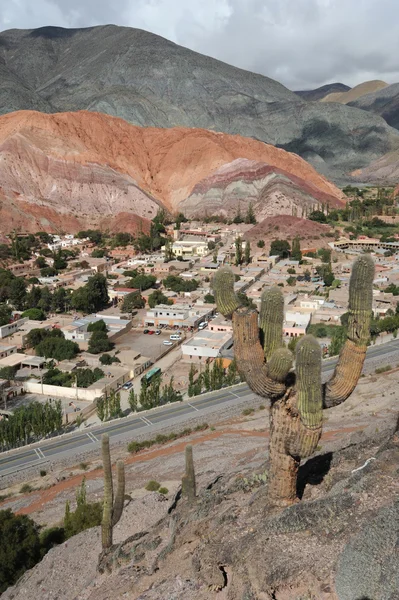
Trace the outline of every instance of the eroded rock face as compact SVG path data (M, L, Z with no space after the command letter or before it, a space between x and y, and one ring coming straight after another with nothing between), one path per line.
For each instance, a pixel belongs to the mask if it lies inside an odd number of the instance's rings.
M47 230L56 225L57 215L70 219L71 231L84 225L98 226L103 219L124 213L138 216L137 228L145 230L161 205L172 212L182 210L190 216L219 213L229 216L235 215L239 206L244 211L252 200L258 220L274 214L302 215L318 205L343 206L343 193L298 156L251 139L196 129L146 129L131 125L122 120L97 113L84 112L49 115L33 112L23 111L0 117L0 192L3 199L1 210L4 214L0 225L13 223L29 230L38 223L30 223L29 214L48 220ZM54 213L50 219L43 214Z

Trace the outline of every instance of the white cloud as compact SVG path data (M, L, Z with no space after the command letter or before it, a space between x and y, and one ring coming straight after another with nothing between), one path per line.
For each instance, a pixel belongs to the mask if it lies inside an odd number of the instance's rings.
M318 86L331 81L341 81L352 86L368 79L384 79L389 83L399 81L399 38L396 33L399 19L399 3L395 0L200 0L95 0L1 0L5 6L0 8L0 28L32 28L48 25L68 27L82 27L110 23L146 29L193 49L220 59L240 67L258 72L278 80L293 89Z

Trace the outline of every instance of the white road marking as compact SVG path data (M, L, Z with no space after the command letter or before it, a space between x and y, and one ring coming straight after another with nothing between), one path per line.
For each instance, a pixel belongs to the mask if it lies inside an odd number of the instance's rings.
M36 448L34 449L36 454L37 454L38 458L41 459L45 458L45 456L43 452L42 452L40 448Z
M188 402L187 401L187 405L194 409L195 410L199 412L200 412L200 409L196 408L195 406Z
M86 432L86 434L93 443L95 443L99 441L98 438L95 437L93 433L89 432Z
M145 417L140 417L140 418L145 424L149 426L152 425L152 422L148 419Z

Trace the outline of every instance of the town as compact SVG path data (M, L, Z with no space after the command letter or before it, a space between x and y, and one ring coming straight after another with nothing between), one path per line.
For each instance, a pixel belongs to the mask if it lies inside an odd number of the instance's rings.
M272 286L282 287L285 301L284 340L292 351L303 334L312 333L319 339L324 357L338 355L344 341L351 265L357 254L372 251L376 266L373 309L372 344L380 344L396 339L398 326L399 272L398 256L399 242L394 216L374 216L365 226L378 232L374 237L336 227L306 247L298 234L291 240L279 239L277 231L262 240L255 226L251 205L245 217L238 216L231 224L213 218L206 222L189 222L181 213L173 223L161 210L151 224L151 232L134 237L126 233L107 235L97 230L61 235L12 233L9 244L1 245L3 267L0 273L1 304L0 349L0 442L4 450L26 443L25 430L15 433L12 423L16 414L29 419L30 410L45 413L44 406L50 406L55 415L52 428L37 429L32 438L37 439L64 426L82 428L137 411L148 409L237 383L241 380L234 362L232 323L217 313L212 287L213 274L222 265L229 265L235 276L235 290L243 305L259 308L262 292ZM323 224L333 216L316 205L310 219ZM350 212L359 202L354 200L349 205Z

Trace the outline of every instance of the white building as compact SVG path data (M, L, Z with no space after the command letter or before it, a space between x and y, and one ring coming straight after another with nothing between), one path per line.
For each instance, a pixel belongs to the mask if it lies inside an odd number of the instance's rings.
M213 305L207 307L203 306L181 304L165 305L161 304L147 311L144 321L144 326L153 326L157 327L162 326L168 327L191 328L197 327L199 323L207 319L214 311Z
M226 349L232 345L233 341L232 333L227 331L223 332L209 331L211 330L204 329L196 334L193 338L183 343L181 347L183 356L184 359L203 358L215 358L219 356L222 350Z
M197 256L202 257L209 253L208 245L207 242L197 240L193 241L183 240L181 241L175 241L172 246L172 250L176 257L182 256L183 258L188 257Z

